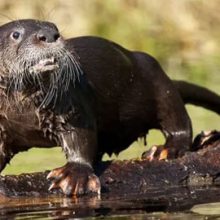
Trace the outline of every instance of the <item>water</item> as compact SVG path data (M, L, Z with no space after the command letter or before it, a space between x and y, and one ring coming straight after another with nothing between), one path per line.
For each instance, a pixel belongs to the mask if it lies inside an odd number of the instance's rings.
M177 201L176 203L169 202L165 199L158 198L150 199L143 194L141 195L129 195L129 194L122 197L117 197L109 198L105 195L101 198L96 197L78 198L68 198L53 196L41 198L40 197L36 198L0 198L0 219L17 219L15 220L24 219L73 219L77 218L94 219L144 219L156 220L162 219L166 220L171 219L187 219L203 220L206 219L220 219L220 202L200 204L189 206L192 202L192 198L187 199L178 197L173 199ZM204 194L206 194L206 198L220 188L207 188L199 189L200 193L202 189ZM219 195L214 200L220 200ZM197 197L195 192L194 199Z

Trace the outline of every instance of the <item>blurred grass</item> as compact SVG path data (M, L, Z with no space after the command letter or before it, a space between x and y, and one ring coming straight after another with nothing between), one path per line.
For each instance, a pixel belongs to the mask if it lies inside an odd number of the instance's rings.
M8 174L15 174L32 172L49 170L56 167L64 165L65 159L64 160L64 155L61 151L61 147L55 147L57 148L48 149L44 149L34 148L26 152L23 152L16 155L15 156L11 161L9 165L4 169L2 173L3 175Z
M1 24L5 23L11 20L23 18L33 18L45 20L49 20L56 23L64 36L69 37L84 35L98 35L112 40L132 50L137 50L146 51L158 59L164 69L171 78L187 80L207 87L219 93L220 71L220 49L219 45L220 39L219 22L220 24L219 0L205 1L207 0L159 0L155 1L147 0L110 0L106 1L94 0L68 0L64 1L60 0L0 0L0 17ZM60 148L48 149L50 150L35 149L17 155L3 173L14 173L38 171L49 169L62 165L66 162ZM193 122L193 129L195 134L201 130L220 129L219 121L219 117L215 114L197 107L187 106L188 110ZM118 155L120 159L135 157L139 157L145 149L140 140L133 144L130 149ZM148 146L154 144L163 142L162 134L154 131L150 133L148 140ZM106 155L104 159L110 159Z

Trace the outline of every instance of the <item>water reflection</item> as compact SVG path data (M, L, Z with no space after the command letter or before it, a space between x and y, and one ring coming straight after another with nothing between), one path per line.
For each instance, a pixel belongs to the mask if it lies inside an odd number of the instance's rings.
M6 198L0 199L0 219L33 219L37 218L56 219L63 219L66 217L76 217L95 216L95 210L100 207L100 199L95 197L88 198L84 199L71 198L55 197L48 197L44 198Z
M75 218L116 219L164 219L162 220L171 219L207 219L220 218L220 212L212 214L212 208L217 209L218 204L213 205L212 203L203 205L197 205L190 210L186 210L181 212L171 212L168 208L169 204L167 204L165 200L150 200L143 195L134 195L128 198L108 198L103 197L102 199L97 197L77 198L66 198L54 196L43 198L0 198L0 219L70 219Z

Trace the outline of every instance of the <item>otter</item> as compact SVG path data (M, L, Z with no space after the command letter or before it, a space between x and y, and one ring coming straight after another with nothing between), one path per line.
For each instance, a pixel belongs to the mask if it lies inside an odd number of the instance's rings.
M66 165L51 171L48 176L52 183L50 189L61 188L65 195L80 195L91 192L99 194L101 187L99 179L95 173L94 168L101 159L104 153L118 153L125 149L140 136L147 134L148 130L153 128L161 130L165 136L166 141L162 148L154 149L150 156L156 159L172 158L182 155L189 150L192 143L192 134L191 121L183 104L189 103L202 106L220 114L220 97L212 91L186 82L170 80L156 60L146 53L137 51L130 51L115 43L102 38L89 36L65 39L61 36L55 24L48 22L29 19L12 21L0 27L0 94L1 98L0 137L0 170L3 170L5 166L16 153L26 150L34 146L45 147L61 146L65 153L67 160ZM155 156L159 154L159 158Z

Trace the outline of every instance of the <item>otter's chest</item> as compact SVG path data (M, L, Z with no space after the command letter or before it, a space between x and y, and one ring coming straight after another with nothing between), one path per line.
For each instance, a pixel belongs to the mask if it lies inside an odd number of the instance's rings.
M35 110L36 112L36 108L31 98L19 96L13 97L8 97L3 93L0 92L0 98L1 102L0 109L0 114L1 114L5 116L10 120L14 120L15 121L20 122L28 126L32 126L33 127L38 126L38 120Z

